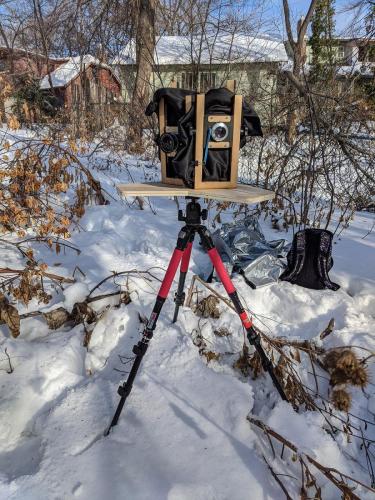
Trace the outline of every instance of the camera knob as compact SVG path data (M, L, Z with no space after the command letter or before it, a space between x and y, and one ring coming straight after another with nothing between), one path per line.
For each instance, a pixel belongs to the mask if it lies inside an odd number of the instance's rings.
M208 214L208 210L206 209L202 209L201 214L202 221L203 220L207 220Z

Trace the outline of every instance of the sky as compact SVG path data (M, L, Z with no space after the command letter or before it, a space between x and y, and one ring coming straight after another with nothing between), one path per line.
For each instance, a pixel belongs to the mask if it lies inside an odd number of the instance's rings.
M283 23L282 0L244 0L245 5L248 5L250 9L257 4L264 3L264 17L268 20L272 19L272 28L267 30L272 32L279 37L283 37L285 40L285 32ZM348 5L352 4L354 0L335 0L336 16L335 15L336 27L336 33L339 35L344 35L353 22L353 14L344 10ZM289 0L292 19L292 25L296 26L297 20L302 16L306 14L311 0ZM0 16L3 10L2 0L0 0ZM17 4L17 0L13 0L13 4Z
M336 32L339 35L343 35L351 25L353 22L353 13L346 11L346 8L351 4L353 4L354 0L335 0L335 4L336 14L335 18ZM295 26L299 18L307 13L311 0L289 0L292 20L292 25ZM283 21L282 0L266 0L269 4L270 13L275 20L275 26L279 25L280 31L283 30ZM248 0L249 4L258 1L256 0Z

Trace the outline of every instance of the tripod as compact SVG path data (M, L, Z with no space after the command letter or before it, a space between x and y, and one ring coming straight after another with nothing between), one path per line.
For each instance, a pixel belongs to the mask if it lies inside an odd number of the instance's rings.
M185 300L184 287L190 259L193 242L196 234L198 234L203 248L207 252L216 272L231 300L247 333L248 342L254 346L260 357L264 371L269 373L275 387L283 400L287 400L285 393L274 372L272 363L268 358L261 344L260 337L254 328L251 321L243 307L233 284L213 242L212 238L208 230L200 221L207 219L207 210L202 208L195 197L185 197L191 200L186 207L186 215L179 209L178 221L184 221L185 225L180 231L175 249L170 260L166 273L159 290L153 310L143 332L142 338L133 348L135 358L127 380L117 390L121 398L112 420L104 435L108 435L112 427L117 424L126 400L131 392L135 378L153 335L159 315L169 292L177 270L180 264L180 273L178 287L175 297L175 309L173 323L177 320L179 309Z

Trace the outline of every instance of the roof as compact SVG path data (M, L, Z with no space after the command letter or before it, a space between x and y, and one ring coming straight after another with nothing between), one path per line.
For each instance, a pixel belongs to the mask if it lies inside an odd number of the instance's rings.
M260 36L239 35L225 35L208 37L192 36L162 36L157 39L154 56L155 64L161 65L190 64L199 62L201 64L218 64L252 62L286 62L288 58L283 41L270 38L266 35ZM127 44L113 60L111 64L124 65L136 64L135 40L130 40Z
M9 48L3 45L0 45L0 53L3 54L11 54L17 57L18 56L23 56L27 58L32 57L36 57L42 59L47 59L51 61L63 62L68 60L66 57L50 56L47 57L45 54L42 54L31 50L20 48L15 47L11 48Z
M369 78L373 78L375 73L375 62L362 62L358 61L353 64L339 67L337 73L340 76L352 76L357 75Z
M40 89L50 89L50 78L52 81L52 87L57 88L66 86L79 75L79 74L90 66L93 65L108 69L113 75L117 79L110 67L102 63L96 58L90 55L83 55L70 58L63 64L54 71L50 73L50 77L47 75L40 81Z

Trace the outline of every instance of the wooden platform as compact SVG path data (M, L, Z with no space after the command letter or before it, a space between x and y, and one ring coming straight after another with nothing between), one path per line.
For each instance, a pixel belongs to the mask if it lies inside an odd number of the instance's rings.
M192 189L184 187L167 185L160 182L157 183L127 184L119 184L117 187L118 192L123 196L157 196L155 197L191 196L222 201L226 201L238 203L250 204L273 199L275 195L274 192L251 186L244 185L240 185L236 188L230 189Z

